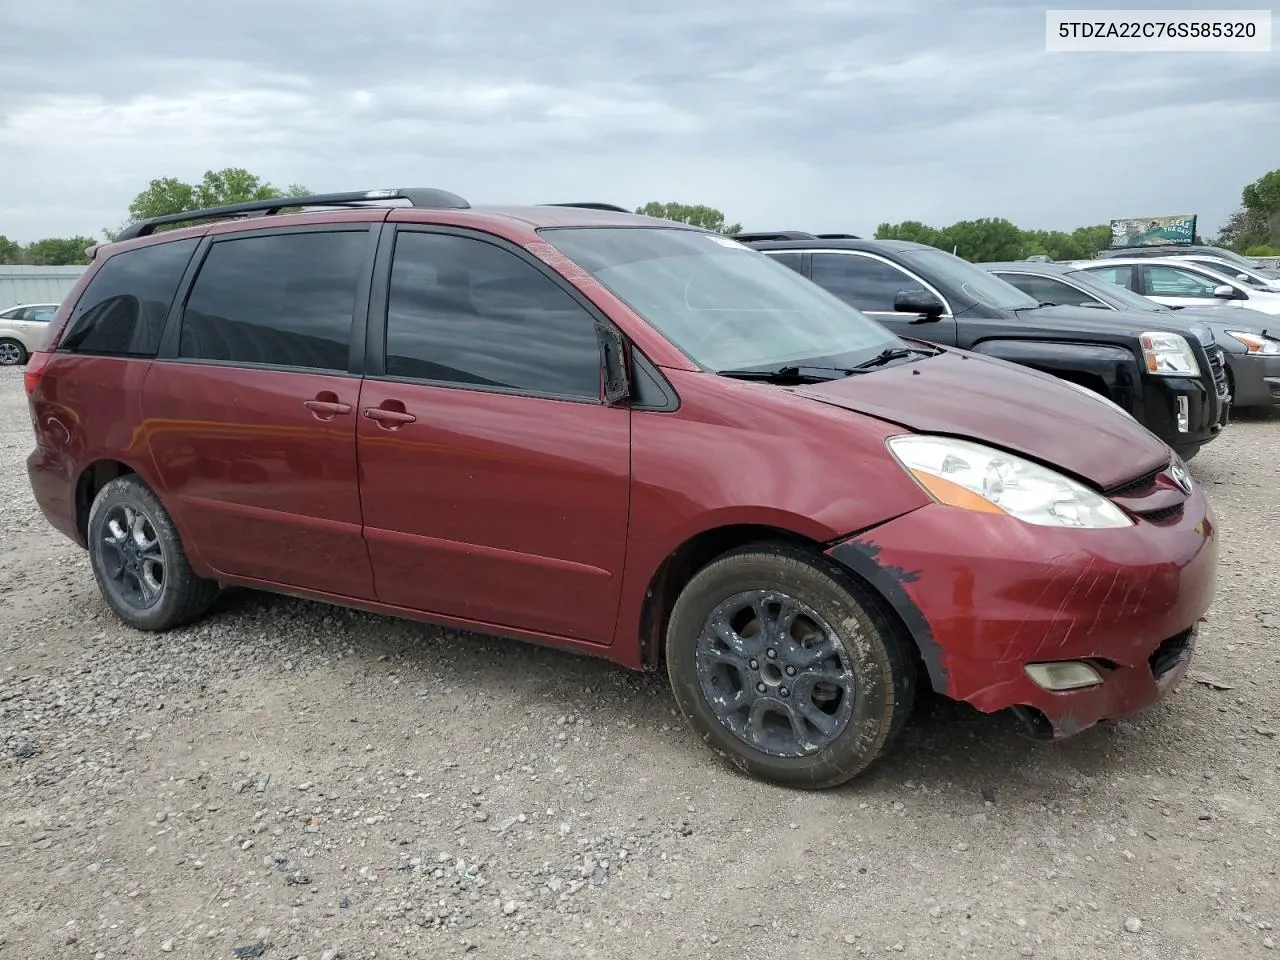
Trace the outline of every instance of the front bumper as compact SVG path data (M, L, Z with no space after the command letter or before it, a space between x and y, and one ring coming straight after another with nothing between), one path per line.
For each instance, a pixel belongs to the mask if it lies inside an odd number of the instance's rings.
M1234 382L1233 407L1265 407L1280 405L1280 356L1265 356L1242 354L1234 354L1227 357Z
M1221 393L1211 379L1149 376L1144 379L1141 406L1134 414L1146 427L1184 456L1195 451L1218 436L1228 423L1231 398L1225 395L1225 385ZM1187 419L1185 430L1179 422L1179 411L1185 411Z
M1198 489L1187 498L1179 518L1154 524L1140 518L1133 527L1116 530L1076 531L1038 527L1007 517L932 504L835 545L827 554L870 582L898 612L920 648L936 690L987 712L1015 708L1043 724L1046 736L1069 736L1102 720L1132 715L1164 697L1185 673L1194 648L1196 625L1214 597L1217 549L1213 516ZM1051 692L1037 685L1024 670L1028 663L1089 661L1103 677L1102 684L1066 692Z

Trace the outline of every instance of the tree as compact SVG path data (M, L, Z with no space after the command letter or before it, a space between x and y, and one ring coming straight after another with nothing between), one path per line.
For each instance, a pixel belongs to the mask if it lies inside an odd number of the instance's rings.
M5 236L0 235L0 264L15 264L20 263L23 250L21 245Z
M914 242L941 247L943 244L938 230L917 221L905 221L897 224L885 223L879 224L875 232L875 239L887 239Z
M1229 216L1216 237L1216 244L1240 252L1252 247L1268 244L1268 225L1265 218L1242 208Z
M295 184L281 189L242 168L225 168L206 171L201 181L195 184L187 183L172 177L153 179L129 206L129 222L236 203L303 195L310 192L306 187Z
M21 262L34 265L66 265L70 264L81 265L90 262L84 251L96 242L92 237L74 236L65 238L49 238L38 240L26 246L22 253Z
M1242 190L1242 201L1244 209L1261 224L1265 224L1267 236L1266 243L1271 245L1280 244L1280 168L1269 172Z
M691 205L674 202L664 203L653 201L635 210L637 214L691 224L725 235L734 235L742 231L742 224L725 225L725 215L720 210L706 205Z
M1022 254L1024 239L1022 231L1008 220L1001 218L984 218L976 220L960 221L940 231L941 246L972 262L986 262L1018 259Z

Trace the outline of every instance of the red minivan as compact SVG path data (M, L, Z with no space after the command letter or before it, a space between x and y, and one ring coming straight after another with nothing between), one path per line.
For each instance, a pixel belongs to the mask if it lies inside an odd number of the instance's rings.
M987 712L1012 708L1035 736L1060 737L1152 704L1184 675L1216 578L1215 522L1203 495L1169 447L1105 399L1025 368L896 336L790 269L724 236L595 204L476 208L449 192L417 188L313 197L245 204L137 223L96 254L24 373L37 444L28 466L38 504L53 526L87 549L101 592L120 619L142 630L170 630L206 614L224 583L242 585L565 647L640 669L667 668L676 700L703 740L736 767L776 783L817 789L852 779L883 752L910 713L918 681Z

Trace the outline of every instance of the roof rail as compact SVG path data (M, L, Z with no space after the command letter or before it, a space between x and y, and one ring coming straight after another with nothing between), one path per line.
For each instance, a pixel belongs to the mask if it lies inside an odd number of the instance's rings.
M542 204L547 206L568 207L601 210L631 214L633 211L617 205L601 202L561 202L555 203Z
M116 235L116 242L150 235L160 226L200 220L230 218L252 215L276 215L283 209L298 207L347 206L360 206L369 201L401 199L416 207L452 209L466 209L471 206L465 199L448 191L434 188L398 188L275 198L228 205L151 218L128 225Z
M819 239L812 234L799 231L778 231L776 232L749 232L734 234L732 238L742 242L801 240Z
M847 233L820 233L815 236L819 239L835 240L848 239L862 239L860 236Z

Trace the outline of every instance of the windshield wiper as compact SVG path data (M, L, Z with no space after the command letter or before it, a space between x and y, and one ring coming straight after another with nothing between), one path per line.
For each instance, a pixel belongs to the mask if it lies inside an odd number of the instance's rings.
M871 358L856 365L854 370L861 370L884 365L893 361L906 358L916 354L927 356L932 356L937 353L914 348L903 348L888 348Z
M823 382L840 378L861 372L859 369L802 365L785 365L768 369L728 369L716 371L717 375L745 380L784 381L797 383L814 382Z
M1060 305L1055 302L1051 301L1041 300L1038 304L1039 307L1053 307Z

